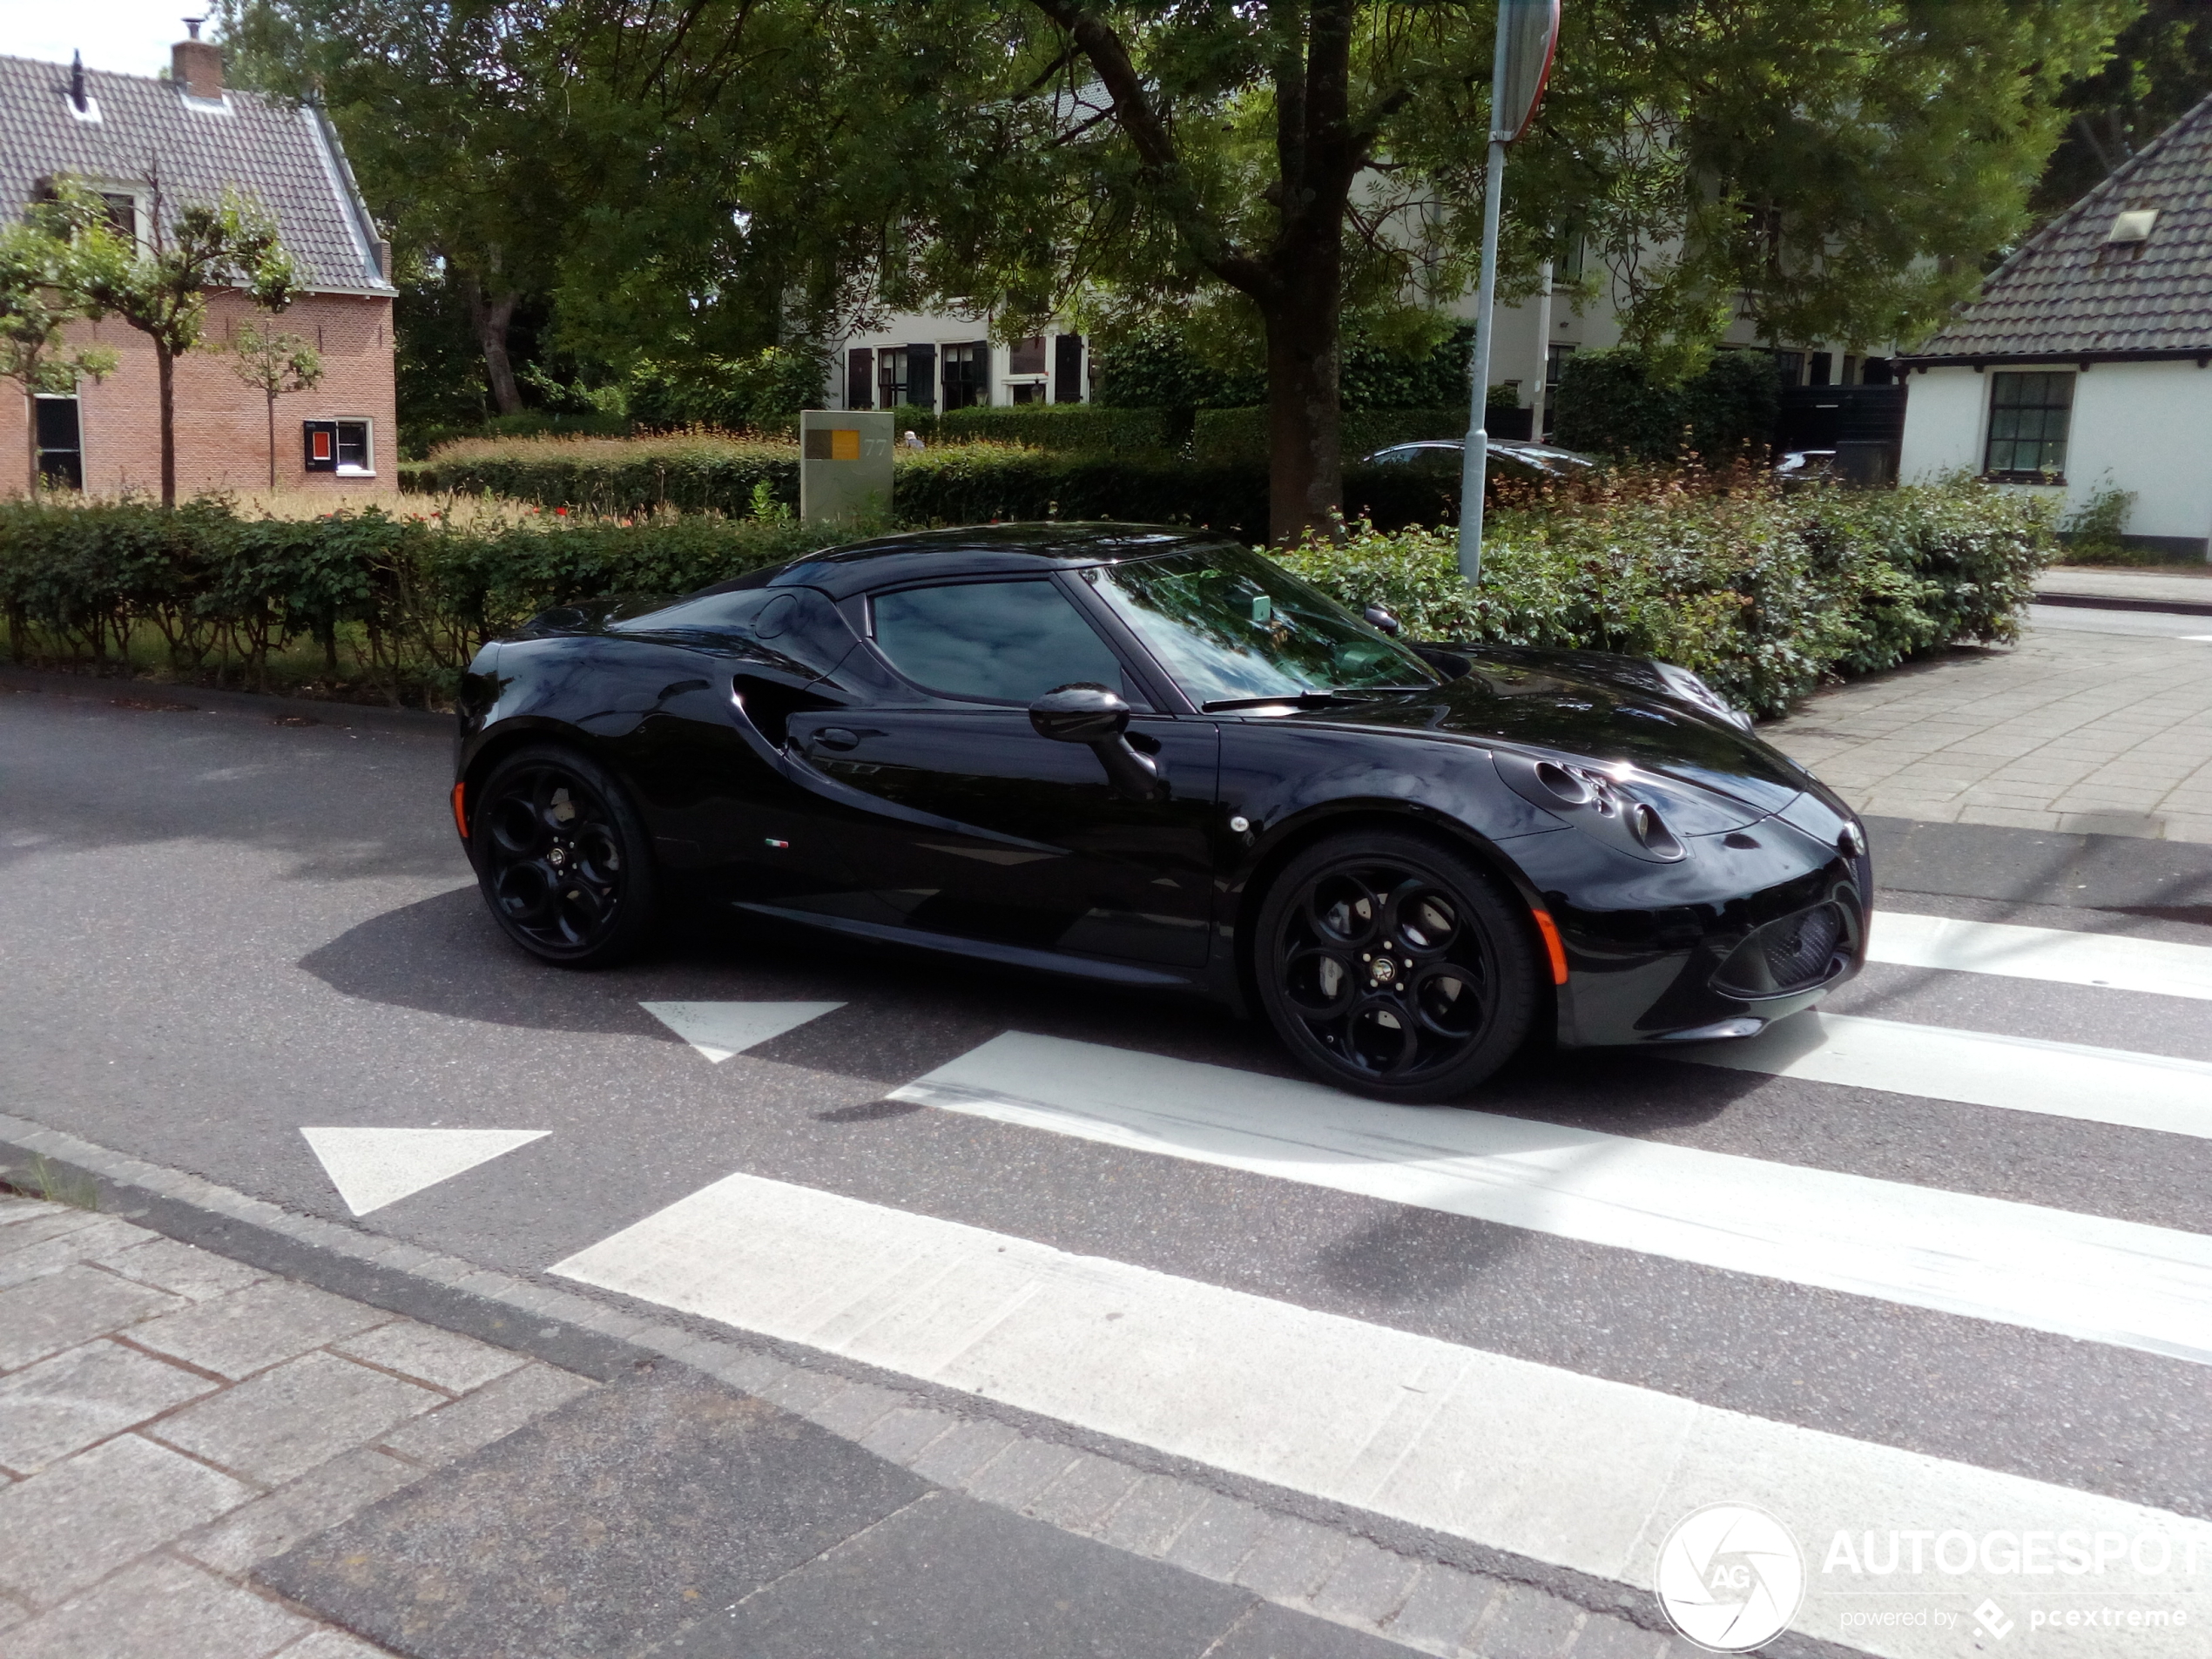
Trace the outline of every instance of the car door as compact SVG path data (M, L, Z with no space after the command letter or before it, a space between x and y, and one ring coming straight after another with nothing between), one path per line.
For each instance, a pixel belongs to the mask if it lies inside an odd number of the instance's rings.
M1093 624L1058 577L933 583L870 596L864 621L869 651L887 668L882 690L862 709L794 714L790 719L792 761L871 802L871 810L847 819L850 855L872 892L915 930L1015 947L1191 968L1206 961L1213 887L1211 840L1219 742L1215 721L1152 711L1144 683ZM1118 690L1131 705L1130 743L1153 758L1167 786L1161 798L1139 801L1116 793L1090 749L1039 737L1027 718L1029 701L1060 685L1088 682Z

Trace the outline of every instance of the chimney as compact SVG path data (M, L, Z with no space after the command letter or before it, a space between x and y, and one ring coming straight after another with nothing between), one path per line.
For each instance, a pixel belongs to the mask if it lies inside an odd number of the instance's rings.
M183 18L191 37L172 46L172 78L192 98L212 101L219 100L223 97L222 55L219 46L199 39L199 29L206 17Z

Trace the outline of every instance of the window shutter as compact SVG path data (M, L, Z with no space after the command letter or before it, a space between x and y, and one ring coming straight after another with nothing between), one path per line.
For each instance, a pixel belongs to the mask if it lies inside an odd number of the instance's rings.
M337 426L335 421L303 421L304 469L311 473L335 473L338 466Z
M913 344L907 347L907 396L914 403L934 410L936 407L936 351L934 344Z
M1083 401L1082 381L1082 341L1081 335L1062 334L1055 338L1054 400L1056 403L1076 403Z
M856 411L873 408L873 351L870 348L852 348L847 353L846 408Z

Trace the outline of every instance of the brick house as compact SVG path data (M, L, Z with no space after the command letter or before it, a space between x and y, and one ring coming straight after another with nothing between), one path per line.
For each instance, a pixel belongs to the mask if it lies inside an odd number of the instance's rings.
M18 212L64 174L105 195L118 224L145 238L152 223L158 188L165 219L189 202L215 203L228 186L247 194L276 219L282 241L303 270L305 291L275 324L315 344L324 364L318 386L277 400L276 473L280 488L397 489L390 254L362 203L334 132L319 109L293 107L223 86L220 49L194 39L176 44L171 80L125 76L0 56L0 199ZM114 318L73 325L72 338L111 346L121 358L118 371L69 396L25 400L0 391L0 457L26 454L25 420L36 420L43 474L98 495L158 491L159 447L155 350L145 334ZM225 355L204 348L226 341L254 307L235 292L210 293L202 347L179 359L174 374L179 493L266 488L270 453L264 395L239 381ZM0 491L21 493L24 469L0 462Z

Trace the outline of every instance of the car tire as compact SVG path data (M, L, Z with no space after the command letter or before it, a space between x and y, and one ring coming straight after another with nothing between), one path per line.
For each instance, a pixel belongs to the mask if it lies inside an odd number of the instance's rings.
M574 749L536 744L502 758L473 793L469 841L482 892L495 919L511 940L541 960L580 969L611 966L632 954L653 928L659 887L648 834L624 788L606 770Z
M1389 1102L1416 1103L1461 1099L1490 1076L1527 1040L1542 997L1538 954L1527 917L1498 880L1465 855L1438 840L1399 830L1331 835L1296 853L1270 883L1258 912L1252 964L1262 1003L1280 1039L1309 1070L1337 1087Z

